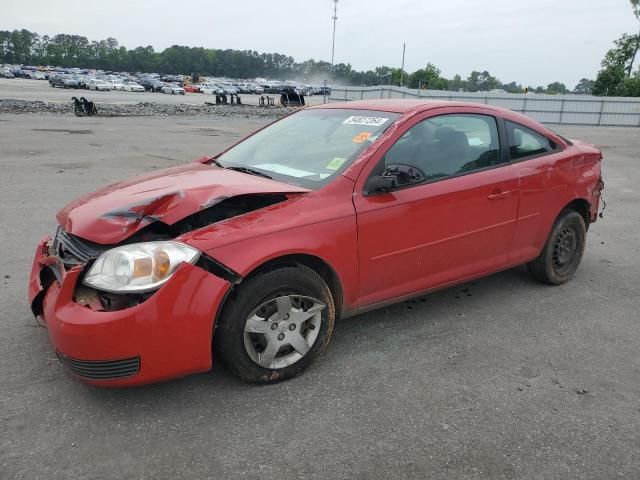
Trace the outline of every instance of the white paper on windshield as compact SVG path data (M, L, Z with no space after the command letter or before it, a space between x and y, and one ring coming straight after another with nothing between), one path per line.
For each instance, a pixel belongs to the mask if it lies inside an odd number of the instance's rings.
M467 139L470 146L477 146L484 145L484 143L481 138L471 137Z
M370 126L380 127L390 119L382 117L356 116L351 116L346 119L343 124L357 125Z
M254 166L264 170L299 178L304 177L316 175L314 172L310 172L297 169L278 164L263 164L259 165Z

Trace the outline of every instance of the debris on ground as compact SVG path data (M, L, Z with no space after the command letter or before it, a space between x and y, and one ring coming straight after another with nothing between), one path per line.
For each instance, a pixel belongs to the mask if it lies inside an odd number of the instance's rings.
M251 105L223 104L218 105L212 104L208 105L198 104L166 104L151 102L140 102L136 103L96 103L98 110L98 117L139 116L205 116L251 118L278 118L291 113L292 109L280 106L266 107ZM19 113L53 114L74 115L74 102L51 102L8 99L0 99L0 114Z

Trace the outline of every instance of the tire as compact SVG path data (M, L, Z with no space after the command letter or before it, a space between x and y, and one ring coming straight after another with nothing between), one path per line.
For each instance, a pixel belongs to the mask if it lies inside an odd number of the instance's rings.
M245 381L266 384L285 380L300 374L326 349L333 331L335 320L335 307L330 290L320 275L308 267L298 265L283 267L259 273L242 283L235 295L230 296L223 309L215 329L214 338L214 351L231 372ZM290 299L287 307L287 301L283 301L282 311L285 315L279 312L281 305L275 298ZM275 353L270 357L268 349ZM256 333L256 324L261 333ZM299 321L309 315L306 321ZM298 343L302 337L304 344Z
M550 234L540 255L533 261L527 264L527 268L534 278L544 283L559 285L569 281L574 275L578 268L585 250L586 238L586 227L584 219L581 214L573 210L565 210L558 217L554 223Z

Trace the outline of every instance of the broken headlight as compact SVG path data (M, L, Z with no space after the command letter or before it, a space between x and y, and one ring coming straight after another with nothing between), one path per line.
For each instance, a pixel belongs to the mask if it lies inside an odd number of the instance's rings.
M117 293L137 293L150 291L158 288L169 279L179 265L184 262L195 263L201 253L197 249L181 243L169 241L158 241L133 244L114 248L105 252L95 261L84 278L83 284L103 291Z

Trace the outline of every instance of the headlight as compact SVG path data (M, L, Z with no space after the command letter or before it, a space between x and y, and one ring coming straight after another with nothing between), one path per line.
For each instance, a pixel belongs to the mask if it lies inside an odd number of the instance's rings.
M156 289L169 279L179 265L184 262L193 263L198 259L200 253L197 249L181 243L168 241L159 241L127 245L106 251L97 259L84 278L83 283L88 286L104 291L118 293L127 293L146 292Z

